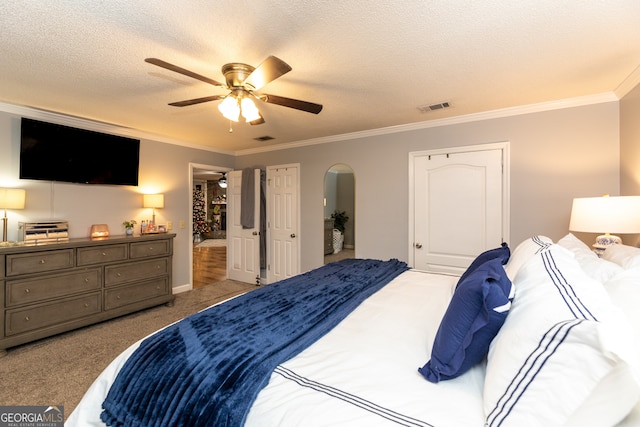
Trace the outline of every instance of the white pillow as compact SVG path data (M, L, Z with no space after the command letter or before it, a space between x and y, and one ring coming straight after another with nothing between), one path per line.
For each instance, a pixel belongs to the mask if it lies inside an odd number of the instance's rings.
M579 426L613 426L625 417L640 398L640 378L637 373L636 364L640 354L629 338L633 333L629 324L611 302L602 284L588 277L580 267L572 253L558 245L552 245L533 257L520 268L514 282L516 293L509 315L490 347L484 390L484 403L487 426Z
M580 265L587 275L602 283L605 282L622 271L622 267L610 261L598 257L596 253L590 249L587 245L577 238L571 232L557 242L557 244L571 251Z
M607 248L601 256L604 259L616 263L625 269L637 267L640 267L640 248L621 244L615 244L607 247Z
M634 328L636 333L636 341L640 347L640 268L632 268L623 271L603 284L613 303L623 311Z
M506 273L510 280L513 281L521 266L527 262L531 257L543 250L553 243L552 239L545 236L534 236L521 242L511 254L509 261L505 266Z

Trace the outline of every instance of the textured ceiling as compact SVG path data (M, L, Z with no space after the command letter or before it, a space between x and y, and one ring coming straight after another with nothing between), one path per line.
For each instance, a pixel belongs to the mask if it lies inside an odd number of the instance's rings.
M268 0L180 0L110 1L59 0L54 3L32 0L3 0L0 4L0 101L106 122L167 139L234 152L349 133L598 94L613 94L637 74L640 63L640 2L636 0L601 1L509 0L414 0L410 1ZM169 102L227 93L222 89L146 63L143 58L156 57L219 81L225 81L219 68L227 62L243 62L256 66L270 54L285 60L294 70L265 86L265 92L324 104L324 109L318 116L271 104L257 104L267 122L257 127L238 122L229 133L229 124L216 109L218 101L180 108L168 106ZM417 107L447 101L452 107L422 114ZM275 139L262 143L253 139L267 135Z

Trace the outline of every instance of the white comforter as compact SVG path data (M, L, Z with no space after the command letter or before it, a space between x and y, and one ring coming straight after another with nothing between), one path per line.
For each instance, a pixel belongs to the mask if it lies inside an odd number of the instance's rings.
M248 416L246 426L384 426L404 426L482 427L484 423L482 400L484 366L480 365L455 380L433 384L428 382L416 370L429 359L431 344L457 281L457 277L437 274L431 274L412 270L404 273L367 300L332 331L299 355L279 366L272 375L269 384L261 391ZM104 426L99 417L102 403L110 385L128 356L138 347L136 343L111 363L94 383L70 417L66 425L79 427Z
M368 299L333 330L299 355L277 367L268 384L260 393L249 414L245 425L250 427L325 426L393 426L480 427L484 425L483 390L486 367L483 363L456 379L433 384L425 380L416 370L430 358L431 346L441 319L452 296L457 277L411 270L400 275L380 291ZM93 384L67 422L68 427L92 427L105 426L100 420L101 406L111 384L129 355L139 346L137 342L114 360ZM640 403L618 427L640 427Z

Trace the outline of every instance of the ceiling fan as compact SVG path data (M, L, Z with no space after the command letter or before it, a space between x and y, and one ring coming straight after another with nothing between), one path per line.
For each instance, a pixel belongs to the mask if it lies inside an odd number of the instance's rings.
M225 95L215 95L199 98L169 103L170 106L183 107L211 101L223 100L218 107L224 117L232 121L238 122L241 114L249 124L254 125L265 123L264 119L252 99L317 114L323 109L322 105L305 101L274 95L255 92L270 82L293 70L290 66L280 59L274 56L270 56L257 67L241 63L228 63L221 68L226 82L225 84L156 58L145 58L146 62L202 81L215 86L220 86L230 91Z

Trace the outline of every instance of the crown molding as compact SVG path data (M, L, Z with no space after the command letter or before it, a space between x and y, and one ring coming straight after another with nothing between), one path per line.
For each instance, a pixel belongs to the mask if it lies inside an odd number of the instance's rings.
M621 99L637 86L640 84L640 65L614 90L614 91L619 100Z
M0 111L32 119L46 121L51 123L80 128L93 131L112 134L120 136L153 141L213 152L234 156L235 154L233 151L217 149L209 146L200 145L162 136L128 127L92 119L85 118L26 106L7 103L0 101Z
M620 101L613 91L597 94L527 105L487 111L483 112L427 121L368 130L299 141L295 142L237 151L233 154L240 156L308 146L384 135L424 129L493 119L570 108L602 103Z
M123 136L144 139L233 156L242 156L342 141L373 137L391 134L500 118L576 107L608 102L617 102L621 97L617 93L627 93L640 82L640 66L613 92L609 92L521 106L493 110L446 118L413 123L355 132L249 149L234 151L222 150L170 138L110 123L68 115L30 107L0 102L0 111L44 121Z

